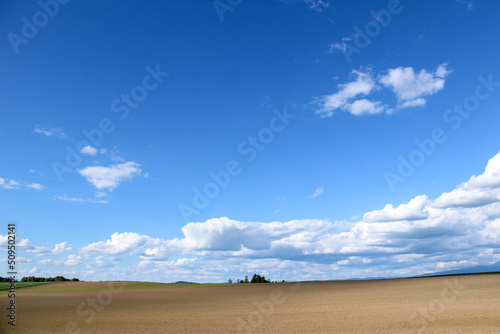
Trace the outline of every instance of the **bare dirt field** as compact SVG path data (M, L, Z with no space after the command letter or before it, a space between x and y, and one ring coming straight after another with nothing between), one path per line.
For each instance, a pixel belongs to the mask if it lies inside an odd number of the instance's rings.
M479 333L500 333L500 275L467 276L359 281L343 281L261 284L207 285L145 283L137 282L76 282L60 283L23 289L16 293L17 316L15 328L7 325L6 315L7 295L2 295L2 314L0 328L0 333L229 333Z

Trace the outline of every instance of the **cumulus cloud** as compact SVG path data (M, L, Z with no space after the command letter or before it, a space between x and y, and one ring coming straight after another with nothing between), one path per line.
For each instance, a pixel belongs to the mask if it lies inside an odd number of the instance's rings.
M314 193L307 197L310 198L314 198L322 194L324 191L323 187L318 187L315 191Z
M64 253L62 252L72 251L73 249L71 245L66 242L62 242L60 243L55 245L54 250L53 248L52 253L57 254Z
M434 205L441 208L452 207L474 207L481 206L500 201L500 154L498 154L489 160L484 172L477 176L473 176L466 182L460 185L455 189L450 192L443 193L440 197L435 200Z
M388 204L381 210L376 210L366 213L363 217L363 221L368 222L388 222L392 221L413 220L417 220L424 219L429 215L423 210L431 203L426 195L422 195L416 197L405 204L401 204L395 208L392 204Z
M390 69L387 73L379 78L381 84L391 89L396 94L401 108L420 106L424 105L427 101L422 97L433 95L444 88L445 80L446 76L451 72L447 68L447 64L443 64L438 66L434 72L429 72L424 69L417 73L415 71L412 67L399 67L394 69Z
M80 152L83 154L94 156L98 153L98 151L95 147L89 146L83 146Z
M100 254L113 255L122 254L133 251L144 245L149 237L137 234L137 233L127 233L116 233L112 234L110 239L91 244L80 249L80 253L93 254Z
M489 160L484 172L478 176L472 176L469 180L464 186L474 188L496 188L500 187L500 154L498 154Z
M134 162L127 162L119 164L113 165L108 167L98 166L87 167L78 171L80 175L81 175L96 188L100 190L105 189L111 191L115 188L122 182L126 180L131 180L135 176L141 173L140 165Z
M215 218L202 222L192 222L182 227L183 239L161 239L135 233L114 233L109 240L93 243L79 250L83 255L113 256L127 253L138 257L142 268L169 268L178 273L200 277L217 274L214 267L221 266L219 274L243 265L250 271L263 270L282 276L294 265L306 268L301 279L330 277L333 270L336 274L363 277L386 275L413 275L445 269L459 268L471 264L490 264L500 260L500 200L483 202L484 194L499 189L500 157L499 153L488 162L484 173L472 177L466 182L447 194L453 194L454 190L469 191L467 200L454 201L442 195L433 201L425 195L417 196L409 201L398 205L388 204L381 209L368 212L355 222L304 219L281 222L250 222L233 220L226 217ZM193 266L201 270L196 273L192 270ZM183 260L171 260L183 256Z
M61 128L46 127L42 127L37 124L32 132L44 135L49 137L54 136L56 136L60 138L64 138L67 136L66 135Z

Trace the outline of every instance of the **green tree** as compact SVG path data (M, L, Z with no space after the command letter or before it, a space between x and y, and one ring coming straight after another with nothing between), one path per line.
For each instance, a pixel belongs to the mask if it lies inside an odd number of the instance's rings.
M261 276L257 274L254 274L250 282L251 283L271 283L271 281L270 280L266 280L265 276Z

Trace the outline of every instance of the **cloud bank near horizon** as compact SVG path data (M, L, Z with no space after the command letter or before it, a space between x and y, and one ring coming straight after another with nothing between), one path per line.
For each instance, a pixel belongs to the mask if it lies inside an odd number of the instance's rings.
M137 271L163 281L182 279L205 281L223 281L240 273L258 272L277 279L322 279L385 276L401 276L494 263L500 260L500 152L489 160L483 174L474 175L451 191L443 193L432 201L425 193L397 206L388 203L384 208L367 212L358 221L334 221L318 219L303 219L284 222L249 222L233 220L227 217L215 218L202 222L192 222L182 227L183 237L170 239L157 238L132 232L114 232L107 241L98 241L79 248L77 252L57 259L45 259L38 261L35 273L42 274L47 271L38 268L49 264L61 267L86 279L126 278L137 279ZM52 248L35 246L25 239L18 242L29 254L47 257L72 252L74 248L65 241ZM0 236L0 247L7 245L7 236ZM102 269L99 273L91 268L96 266ZM120 257L127 257L127 267Z

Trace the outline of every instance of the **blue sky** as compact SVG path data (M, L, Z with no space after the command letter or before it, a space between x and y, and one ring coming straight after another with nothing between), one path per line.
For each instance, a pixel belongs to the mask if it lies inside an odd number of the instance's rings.
M498 26L500 3L483 1L328 1L324 0L116 2L44 0L2 3L0 148L0 213L6 231L0 233L0 243L6 244L7 223L17 222L20 275L67 275L89 280L118 279L161 281L189 280L215 282L260 273L275 279L323 279L407 275L499 262L500 193L499 118L500 87Z

